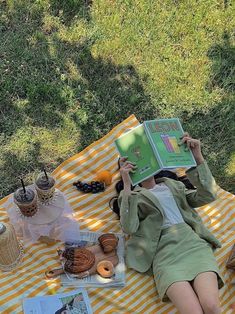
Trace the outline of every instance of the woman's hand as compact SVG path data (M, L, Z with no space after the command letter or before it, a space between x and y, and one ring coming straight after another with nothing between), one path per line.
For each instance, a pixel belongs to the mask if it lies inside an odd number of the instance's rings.
M200 140L196 139L191 138L187 132L184 134L182 138L182 143L186 143L188 148L191 150L194 157L196 161L197 165L198 165L204 162L204 159L201 150L201 145Z
M124 189L126 185L127 186L131 187L131 181L129 173L131 172L134 173L136 168L136 165L133 163L127 160L127 157L121 157L119 160L120 169L120 173L124 184Z

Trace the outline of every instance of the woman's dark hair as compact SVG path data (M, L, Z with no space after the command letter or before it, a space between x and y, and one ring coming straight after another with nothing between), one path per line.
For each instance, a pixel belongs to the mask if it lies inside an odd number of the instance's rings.
M112 197L109 202L109 207L111 208L113 212L117 214L120 219L120 209L118 203L118 197L120 193L123 190L124 186L122 178L121 180L116 183L115 187L116 193L117 191L117 196ZM120 157L118 160L118 168L119 170L121 166L120 163ZM131 190L135 189L134 188L134 186L131 186Z
M177 174L171 171L167 170L162 170L154 176L154 178L155 180L159 178L166 177L177 181L181 181L185 186L188 189L195 189L195 188L188 179L187 176L178 177ZM109 206L112 210L113 212L117 214L120 219L120 209L118 203L118 197L120 193L123 189L124 187L123 180L121 180L116 183L115 187L116 193L117 191L117 196L113 197L109 202ZM135 186L131 186L131 190L133 190ZM120 169L120 164L118 159L118 165ZM139 184L140 186L142 185L140 184Z
M123 189L124 187L123 180L121 180L117 182L115 186L115 189L117 193L117 196L114 196L114 197L110 199L109 203L109 207L111 208L113 212L117 214L120 219L120 209L118 203L118 197L120 193ZM134 186L131 186L131 190L135 189L134 188Z

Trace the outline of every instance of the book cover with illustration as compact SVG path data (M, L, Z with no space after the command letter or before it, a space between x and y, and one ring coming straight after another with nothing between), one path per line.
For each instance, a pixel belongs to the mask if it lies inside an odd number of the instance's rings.
M169 169L196 166L196 163L192 153L186 146L181 144L181 138L184 132L180 122L178 118L174 118L170 119L159 119L146 121L133 129L124 134L114 141L120 156L127 156L129 161L133 162L138 166L134 173L130 173L130 177L133 185L135 185L157 173L158 172L163 169Z
M31 298L27 298L23 300L23 308L24 314L83 314L91 314L93 313L88 295L86 289L80 288L76 290L61 294L57 294L49 296L39 296Z
M145 121L144 126L146 133L161 167L163 169L182 167L187 167L196 166L196 163L192 153L185 145L181 145L181 138L184 133L184 131L178 118L174 118L170 119L162 119Z
M130 173L130 177L133 185L137 184L156 173L161 169L153 151L152 147L146 135L143 124L141 124L133 129L122 135L122 136L115 140L115 144L120 155L121 156L127 156L129 161L136 163L137 167L134 173Z

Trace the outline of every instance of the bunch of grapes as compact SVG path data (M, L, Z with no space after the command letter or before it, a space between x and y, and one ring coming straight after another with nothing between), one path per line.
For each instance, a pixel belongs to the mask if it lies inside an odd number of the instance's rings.
M83 192L86 193L93 193L93 194L101 192L105 190L105 186L103 182L96 181L92 181L91 183L82 182L80 181L76 181L78 182L74 182L73 184L78 190Z

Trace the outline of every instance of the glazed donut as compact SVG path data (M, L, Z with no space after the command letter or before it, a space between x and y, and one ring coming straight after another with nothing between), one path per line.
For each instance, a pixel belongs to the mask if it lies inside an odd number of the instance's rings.
M109 277L113 276L114 272L114 268L113 264L110 261L106 260L102 260L104 261L100 261L97 265L97 268L96 269L99 275L105 278L109 278Z

